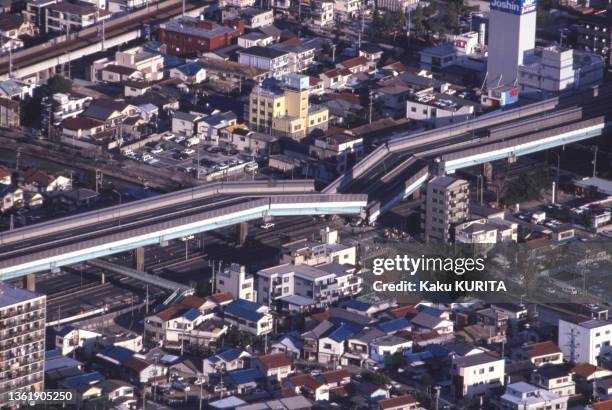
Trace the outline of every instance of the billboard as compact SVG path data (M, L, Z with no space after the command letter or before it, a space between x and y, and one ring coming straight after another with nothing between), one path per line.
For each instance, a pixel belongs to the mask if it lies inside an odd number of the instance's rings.
M491 10L495 10L517 15L521 15L537 11L536 10L536 0L491 0L490 6Z

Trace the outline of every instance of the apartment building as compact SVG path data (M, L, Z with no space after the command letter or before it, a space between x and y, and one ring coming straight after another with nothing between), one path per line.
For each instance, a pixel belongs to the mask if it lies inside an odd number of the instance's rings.
M298 141L302 139L315 129L328 129L329 112L326 107L315 105L309 103L309 77L296 74L291 74L284 77L282 84L275 83L264 86L258 86L254 88L250 95L249 101L248 116L251 128L264 132L271 131L272 135L287 136Z
M455 356L452 360L451 370L452 386L455 396L459 398L466 397L472 398L489 394L490 390L504 385L505 363L504 359L500 358L489 352L484 352L462 356Z
M315 139L314 144L310 144L309 151L310 156L320 160L323 160L332 165L337 175L345 172L356 163L362 159L364 155L364 146L362 138L353 136L345 133L340 134L336 134Z
M426 194L423 203L421 226L424 232L426 241L440 241L446 243L454 241L454 226L459 223L465 221L468 217L469 213L468 209L469 197L468 191L470 186L467 181L447 176L436 177L429 181L426 188Z
M70 33L74 33L91 26L105 19L110 18L111 13L101 9L90 3L78 1L74 2L63 1L47 6L45 16L46 20L45 27L46 32L56 31L63 34Z
M332 25L334 21L334 0L317 0L313 2L311 14L311 18L314 25L321 27L327 27Z
M589 363L593 365L598 365L599 356L612 350L610 346L612 342L612 321L595 319L587 320L577 318L575 319L560 319L559 323L558 346L562 351L566 359L573 363Z
M272 9L263 9L252 7L246 7L248 8L236 9L231 9L223 10L222 15L223 21L240 18L244 23L244 27L253 30L262 27L268 26L274 24L274 13Z
M505 392L501 397L498 409L503 410L524 410L557 409L562 410L567 409L567 405L568 397L561 397L555 394L539 388L528 383L522 382L516 382L508 385Z
M25 19L33 23L39 30L39 32L46 32L46 7L57 3L59 0L31 0L26 3L25 10L22 11L22 15L23 15Z
M42 391L44 387L45 331L46 296L39 294L7 284L0 283L0 408L10 407L9 394L21 391Z
M359 294L362 289L362 278L358 275L355 267L351 265L343 265L336 263L329 263L313 266L303 264L299 265L289 263L257 271L258 281L257 297L260 303L274 307L278 310L304 310L316 307L325 307L339 300Z
M114 61L107 58L105 58L94 61L91 66L91 77L92 81L100 81L114 83L124 82L132 80L137 81L157 81L163 78L164 59L162 55L149 52L144 50L143 47L135 47L130 49L116 52Z
M254 302L256 299L256 295L254 281L254 276L247 273L245 267L245 266L233 263L230 267L216 273L215 280L215 292L228 292L236 299L242 299Z
M610 53L612 38L612 13L608 9L591 14L580 16L577 25L577 33L576 44L578 48L596 53L600 55L605 59L606 65L610 64L611 53Z
M260 69L270 73L272 77L280 79L285 75L297 72L296 62L296 58L293 53L268 47L255 46L247 49L238 51L238 63Z
M76 94L55 93L53 96L51 104L52 108L53 125L58 126L65 118L73 118L82 113L88 105L93 99L91 96Z
M185 16L179 19L160 24L157 34L159 41L166 45L168 54L184 57L193 57L212 50L231 45L238 37L244 33L244 24L239 20L226 21L224 25L217 24L216 22Z

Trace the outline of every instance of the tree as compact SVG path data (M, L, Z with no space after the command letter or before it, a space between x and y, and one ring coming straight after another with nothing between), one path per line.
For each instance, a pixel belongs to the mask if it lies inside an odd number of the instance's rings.
M363 381L371 383L375 385L380 386L385 385L390 383L390 379L384 374L380 373L374 373L366 371L361 373L362 379Z
M212 289L211 285L209 281L200 281L195 284L194 291L195 295L199 297L203 297L210 296L212 291Z
M22 123L26 125L38 128L40 127L42 114L42 109L41 105L44 98L51 98L56 93L69 93L72 89L72 81L59 75L55 75L48 80L47 83L35 89L33 97L25 103L24 108L22 111Z
M419 5L415 10L413 20L414 18L414 29L416 34L418 35L424 32L425 32L424 18L425 18L424 12L423 8Z

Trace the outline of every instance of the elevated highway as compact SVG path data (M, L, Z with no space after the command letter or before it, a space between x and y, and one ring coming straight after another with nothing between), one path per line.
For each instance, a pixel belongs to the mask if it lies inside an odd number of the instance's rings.
M11 57L7 55L0 57L0 79L14 78L37 81L46 78L53 73L56 66L114 47L145 36L147 28L182 14L182 0L165 0L150 3L147 7L84 29L78 32L61 35L42 44L15 52ZM205 0L185 0L185 11L187 15L198 15L213 3Z
M322 191L326 193L368 193L367 220L373 223L379 216L416 191L432 176L452 173L459 169L500 159L513 159L519 156L598 136L612 122L612 90L607 87L560 99L555 98L511 110L492 113L468 121L431 130L397 137L378 147L348 172L337 179Z
M37 272L151 245L235 224L270 216L341 214L361 214L367 203L367 196L360 194L323 194L314 192L314 183L310 181L254 181L250 182L219 183L180 191L123 205L71 216L0 234L0 280L10 279Z

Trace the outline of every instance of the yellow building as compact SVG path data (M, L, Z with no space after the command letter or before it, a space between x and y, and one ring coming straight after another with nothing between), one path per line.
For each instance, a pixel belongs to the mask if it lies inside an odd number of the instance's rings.
M314 129L327 129L329 113L327 108L310 104L308 99L309 93L309 77L296 74L289 74L284 79L283 88L257 87L251 93L249 103L249 122L253 128L279 136L288 136L296 140L300 140L306 136Z

